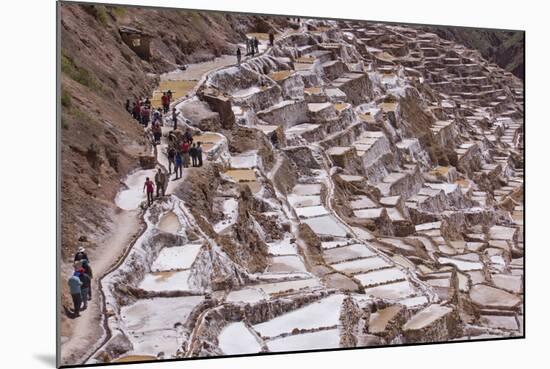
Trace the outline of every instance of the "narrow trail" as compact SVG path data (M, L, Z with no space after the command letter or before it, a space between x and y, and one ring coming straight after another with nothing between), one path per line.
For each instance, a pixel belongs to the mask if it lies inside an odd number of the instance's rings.
M112 230L97 247L88 254L92 261L94 277L92 284L92 299L88 304L88 308L80 313L80 317L72 321L72 334L67 342L62 344L62 351L61 362L74 362L77 357L89 357L98 348L99 344L90 346L90 342L98 341L104 334L101 322L104 311L104 304L100 287L100 279L112 269L114 264L125 255L139 234L143 226L139 211L131 211L121 210L114 218Z
M101 279L117 267L133 246L136 240L145 228L143 216L146 212L121 210L113 219L112 231L98 246L94 251L89 253L94 271L93 296L86 311L81 312L81 316L72 323L72 333L67 341L62 344L62 352L61 363L68 363L79 362L79 358L84 357L83 363L87 362L95 353L109 338L110 334L105 315L106 309L101 289ZM225 68L236 66L238 64L227 62L228 58L234 59L233 55L220 59L221 66L212 61L210 68L197 68L193 77L199 73L200 77L196 85L187 95L172 102L170 108L177 107L186 101L195 97L197 92L206 81L209 75ZM264 51L253 56L247 56L242 59L241 63L268 53L272 48L268 46ZM163 116L164 128L172 126L171 114ZM178 126L188 127L186 118L179 114L178 119ZM159 155L165 155L162 151L155 148L157 164L167 170L159 159ZM198 226L201 232L202 237L210 243L215 244ZM172 189L176 184L168 177L169 183L167 191ZM195 223L185 209L181 207L191 223ZM173 75L185 75L185 71L175 71ZM181 181L185 179L187 171L184 167ZM165 147L167 143L160 143L159 148ZM97 330L89 330L92 326L97 326ZM89 347L83 351L82 347ZM96 343L90 346L90 342Z

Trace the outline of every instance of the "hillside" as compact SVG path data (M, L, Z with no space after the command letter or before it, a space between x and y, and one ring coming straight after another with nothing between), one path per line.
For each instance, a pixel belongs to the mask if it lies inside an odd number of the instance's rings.
M484 58L496 64L520 78L524 79L525 74L524 59L524 48L525 36L524 32L513 32L493 30L466 28L438 27L421 27L424 29L436 33L441 37L464 45L469 48L478 50Z

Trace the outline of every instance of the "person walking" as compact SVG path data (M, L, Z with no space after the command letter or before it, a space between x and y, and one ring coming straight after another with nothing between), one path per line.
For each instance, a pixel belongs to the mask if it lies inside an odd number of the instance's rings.
M75 318L80 316L80 309L82 302L81 288L82 284L79 277L79 274L76 270L68 280L68 283L73 303L74 309L74 316Z
M183 166L184 168L188 168L189 166L189 153L190 145L188 141L184 139L182 143L180 148L183 160Z
M241 63L241 51L239 46L237 49L236 55L237 59L237 64L240 65Z
M138 101L138 103L134 103L133 108L133 115L134 119L140 122L141 122L141 107L139 103Z
M199 142L201 141L197 142L197 149L196 147L197 152L196 154L198 163L198 167L202 167L203 163L202 155L202 151L201 142Z
M258 53L259 55L259 42L257 38L255 36L253 40L255 50L257 54Z
M79 278L82 284L81 285L81 301L82 303L81 310L86 310L90 287L91 287L91 279L88 274L87 275L85 271L82 267L79 271Z
M250 39L249 41L251 53L251 55L253 58L255 54L255 50L254 43L253 39Z
M159 123L155 123L152 128L154 140L155 144L160 144L161 142L162 132L162 128L161 128Z
M197 144L193 143L189 151L192 163L192 167L197 167L198 165L197 154L196 145Z
M74 261L88 260L88 257L86 253L85 252L85 248L83 247L79 247L74 257Z
M169 168L168 173L169 175L172 174L172 167L174 167L174 172L175 170L175 157L176 151L172 145L170 144L167 151L168 163Z
M153 202L154 184L147 176L145 183L144 182L144 187L143 189L147 191L147 196L148 206L150 206Z
M270 46L273 46L274 44L274 36L273 32L270 32L269 35L269 42Z
M92 297L92 293L91 282L93 278L93 274L92 269L90 265L88 260L84 259L83 261L82 259L82 267L87 275L89 276L90 280L90 288L88 289L88 293L87 297L90 301Z
M176 130L177 128L177 118L180 113L181 112L177 112L175 107L173 107L172 112L173 129Z
M166 114L167 113L169 109L169 105L170 103L169 98L166 92L163 92L163 94L161 98L161 101L164 113Z
M161 168L157 168L159 169L155 175L156 193L157 198L160 197L159 194L161 192L163 197L164 195L165 197L165 193L166 177L164 173L163 173Z
M194 142L193 141L193 137L191 131L188 129L187 128L184 134L184 140L185 140L190 143Z
M176 151L175 158L175 172L176 176L175 180L176 180L182 177L182 173L183 157L180 151Z
M150 111L148 106L147 105L143 105L145 106L141 109L141 113L142 123L144 126L145 127L147 127L150 119Z

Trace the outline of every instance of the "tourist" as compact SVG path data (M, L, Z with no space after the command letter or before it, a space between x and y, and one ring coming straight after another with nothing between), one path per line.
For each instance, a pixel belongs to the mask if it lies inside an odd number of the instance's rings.
M177 112L175 107L173 107L172 112L173 129L176 130L177 128L177 118L180 113L181 112Z
M83 247L79 247L76 254L75 253L74 260L75 262L83 260L88 260L88 258L85 252L85 248Z
M84 259L86 260L82 260L82 267L87 275L89 276L90 280L90 287L88 291L88 297L87 295L88 300L91 300L92 296L91 281L93 278L93 274L92 269L90 265L88 260Z
M156 190L156 194L157 198L160 197L158 192L162 192L162 196L165 196L165 191L166 177L164 173L162 172L161 168L157 168L159 169L155 175L155 183L157 188Z
M176 176L175 180L176 180L182 177L182 170L183 160L182 155L180 151L176 151L175 158L175 172Z
M151 103L148 97L146 97L144 103L145 106L150 109L151 107Z
M164 113L167 113L169 110L169 105L170 103L169 98L166 92L163 92L163 94L161 98L161 101Z
M154 141L155 144L160 144L161 142L162 132L162 128L161 128L159 123L157 123L153 125L152 129L153 133Z
M172 102L173 98L173 94L171 90L168 90L167 92L168 100L169 105Z
M68 282L70 293L72 298L74 309L74 317L80 317L80 307L82 303L82 299L81 290L82 283L79 277L79 274L76 270L68 280Z
M125 104L125 108L127 112L131 114L130 101L131 100L127 99Z
M253 39L250 39L249 41L250 47L251 55L253 58L255 54L255 50L254 43Z
M150 119L150 111L147 105L144 104L144 105L141 110L141 123L145 126L143 127L147 127Z
M184 134L184 140L185 140L190 143L194 142L193 141L193 137L189 129L186 129L185 133Z
M180 147L181 155L182 153L183 162L183 166L184 168L188 168L189 166L189 153L190 145L189 141L188 141L184 139Z
M274 36L273 32L270 32L269 35L269 40L270 46L273 46L274 44Z
M198 166L197 153L196 145L197 144L193 143L189 151L192 163L192 167L196 167Z
M159 125L161 122L161 118L162 114L160 108L156 109L153 109L152 116L152 124L155 125L158 121Z
M240 65L241 61L241 51L239 47L238 46L236 54L237 60L237 64Z
M82 305L81 310L86 310L90 287L91 287L91 280L89 275L85 273L85 271L82 267L79 271L79 278L82 284L81 285L81 301Z
M144 184L144 188L143 189L147 191L147 196L148 206L150 206L151 205L153 201L154 185L152 181L151 181L148 176Z
M175 170L175 157L176 151L175 149L171 144L168 148L167 152L168 162L169 169L168 174L172 174L172 166L174 166L174 172Z
M201 167L202 167L203 163L202 155L202 151L201 142L197 142L197 149L196 147L197 152L196 154L198 162L198 166Z
M141 122L141 107L139 103L138 101L138 103L134 103L133 108L133 116L137 121Z
M259 54L259 42L257 38L255 36L253 40L255 50L257 51L255 52Z

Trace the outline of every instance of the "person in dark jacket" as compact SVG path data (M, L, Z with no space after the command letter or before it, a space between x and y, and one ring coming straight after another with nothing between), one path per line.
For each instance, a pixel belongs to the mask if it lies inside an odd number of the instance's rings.
M237 64L240 65L241 63L241 52L240 48L237 48L236 56L237 58Z
M187 129L184 134L184 140L185 140L191 144L193 142L193 138L192 134L189 129Z
M256 53L259 53L259 42L257 38L256 37L253 39L253 43Z
M88 260L84 259L83 261L82 259L82 267L87 275L89 276L90 280L90 287L88 291L88 297L87 295L88 300L91 300L92 296L92 293L91 282L93 278L93 274L92 269L90 265Z
M81 297L82 305L81 310L86 310L87 308L87 304L89 291L91 287L91 279L89 275L87 274L83 268L82 267L79 271L79 278L82 283L81 288Z
M74 257L74 261L80 261L86 259L84 260L89 260L88 257L85 252L85 248L80 246L77 252Z
M273 46L274 44L274 36L273 32L270 32L269 35L269 40L270 46Z
M169 168L168 173L169 175L172 174L172 167L174 167L174 172L175 170L175 157L176 151L174 147L170 145L168 148L167 153Z
M177 118L180 113L181 112L177 112L175 107L173 107L172 112L173 129L176 130L177 128Z
M197 144L193 143L189 151L189 154L191 158L193 168L198 166L197 153L196 145Z
M128 99L127 98L125 105L126 112L127 110L130 114L131 112L132 114L130 104L130 100Z
M82 284L79 277L79 274L76 270L68 280L68 284L73 302L74 310L74 317L79 317L80 309L82 302L81 288Z
M202 155L202 151L201 142L197 142L197 149L196 147L197 153L196 152L197 159L199 168L200 167L202 167L203 163Z
M160 197L158 193L162 193L162 197L163 195L164 197L165 193L166 176L160 167L154 177L156 186L156 194L157 198Z
M182 176L183 156L181 152L178 150L175 155L175 168L176 180L182 177Z

